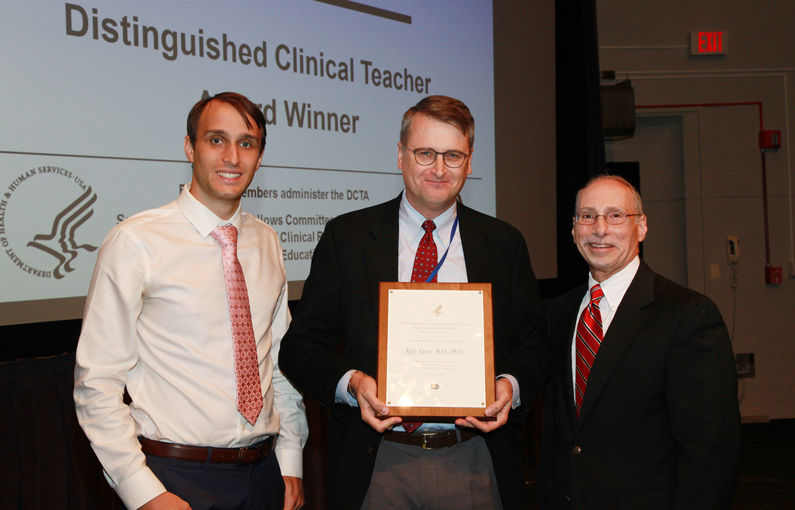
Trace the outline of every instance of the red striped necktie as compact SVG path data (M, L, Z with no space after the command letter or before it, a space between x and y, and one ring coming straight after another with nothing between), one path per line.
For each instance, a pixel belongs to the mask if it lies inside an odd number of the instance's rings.
M579 416L586 388L594 361L603 339L603 333L602 320L599 303L604 294L599 284L595 284L590 290L590 301L584 310L577 326L576 341L576 374L575 405L578 418Z

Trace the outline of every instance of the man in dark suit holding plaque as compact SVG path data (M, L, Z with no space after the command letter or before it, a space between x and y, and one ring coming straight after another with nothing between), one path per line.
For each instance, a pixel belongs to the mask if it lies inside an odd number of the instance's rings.
M539 487L542 509L571 509L716 510L730 507L738 467L740 421L734 360L728 333L717 306L708 297L678 285L653 272L639 257L639 243L646 237L647 225L639 194L626 180L615 176L601 176L592 180L577 196L572 232L575 244L590 267L587 288L584 284L555 301L548 312L553 374L545 395L545 414Z
M280 367L291 381L331 410L329 498L331 508L524 508L520 423L531 401L519 399L522 387L539 387L543 376L530 368L534 357L530 346L543 329L538 290L523 236L512 226L468 208L456 200L472 169L474 120L463 102L444 96L429 96L404 114L398 146L398 166L403 174L405 191L390 202L340 216L329 222L316 249L300 303L282 345ZM394 416L378 419L389 410L377 397L376 373L378 349L379 283L421 281L488 283L492 284L496 391L496 400L485 412L497 419L483 422L469 416L447 424L426 423L411 432L414 425ZM435 278L431 273L441 263Z

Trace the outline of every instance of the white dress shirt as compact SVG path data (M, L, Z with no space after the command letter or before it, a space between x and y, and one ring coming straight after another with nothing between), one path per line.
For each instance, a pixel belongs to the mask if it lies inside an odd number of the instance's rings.
M599 309L602 319L603 339L606 335L609 327L628 288L632 282L640 266L639 256L637 256L621 270L602 282L600 286L605 296L599 302ZM598 283L589 271L588 286L579 308L577 318L578 324L583 311L590 301L590 289ZM576 388L576 342L577 328L575 324L571 347L572 375L573 388Z
M443 283L447 282L464 283L468 282L463 247L460 236L460 228L457 227L451 241L451 233L457 214L455 203L449 209L434 219L436 228L433 232L433 238L437 247L437 256L440 261L449 245L447 256L437 274L437 281ZM401 201L399 213L398 276L400 282L410 282L417 250L420 242L425 233L422 225L427 219L408 203L404 190ZM358 406L356 399L347 390L349 381L355 370L351 370L342 377L337 386L335 393L336 400L341 403L346 403L352 406ZM498 378L507 377L513 386L512 409L521 404L518 382L512 375L502 374ZM455 424L445 424L425 423L418 431L446 430L455 428ZM398 426L395 430L403 431L402 427Z
M103 467L107 478L128 508L137 508L166 490L146 465L137 436L160 441L199 446L235 447L248 445L275 434L275 451L283 475L302 477L302 450L309 432L301 396L278 370L278 348L290 321L287 303L287 280L280 243L273 229L239 208L229 221L222 220L191 196L187 185L176 201L162 207L137 214L116 226L108 235L99 252L87 298L82 331L77 349L74 394L78 418ZM264 408L253 427L237 411L233 344L220 245L209 234L217 225L231 223L239 230L238 255L246 280L257 347ZM133 402L128 406L121 401L125 386Z
M433 232L433 236L437 249L437 256L440 261L449 245L449 251L447 257L437 273L439 282L449 282L464 283L468 282L463 247L460 236L460 225L458 226L451 242L450 236L456 216L456 204L453 204L449 209L433 220L437 228ZM399 211L398 277L400 282L410 282L416 255L421 240L425 234L422 224L426 221L425 217L413 208L407 199L404 190Z

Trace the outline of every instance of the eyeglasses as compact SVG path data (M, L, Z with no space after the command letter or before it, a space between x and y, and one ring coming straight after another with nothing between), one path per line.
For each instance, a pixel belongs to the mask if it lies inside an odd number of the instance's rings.
M597 218L601 216L605 218L606 222L611 225L620 225L626 222L627 218L633 216L642 216L642 214L628 214L620 210L616 210L605 213L607 214L596 214L592 212L584 211L577 213L573 218L574 222L581 225L592 225L596 223Z
M440 153L430 148L423 148L413 149L401 145L402 148L413 152L414 154L415 160L419 165L428 166L432 165L436 161L437 155L442 154L445 165L451 168L458 168L462 166L467 158L471 154L455 150L450 150L443 153Z

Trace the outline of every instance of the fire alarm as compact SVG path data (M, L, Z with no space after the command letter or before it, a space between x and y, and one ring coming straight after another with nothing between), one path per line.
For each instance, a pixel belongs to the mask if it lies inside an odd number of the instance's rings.
M782 284L783 280L783 272L781 267L775 267L765 266L765 283L768 285L778 285Z
M759 143L760 149L764 150L769 149L776 150L780 148L781 144L781 134L780 130L764 130L759 132Z

